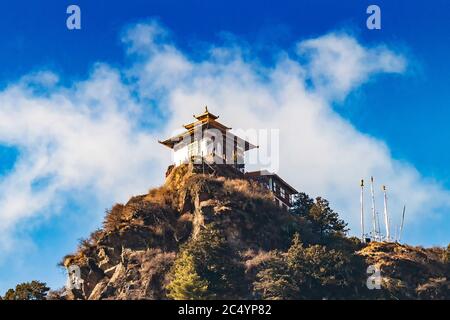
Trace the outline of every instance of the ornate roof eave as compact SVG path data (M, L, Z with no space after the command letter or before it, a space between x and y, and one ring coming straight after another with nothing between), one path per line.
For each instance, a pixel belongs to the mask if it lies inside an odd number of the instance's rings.
M231 128L226 126L214 120L206 119L202 119L204 120L201 120L184 125L182 126L186 129L189 130L194 128L199 125L209 125L214 128L224 131L233 129Z
M184 140L186 136L192 136L195 134L193 129L190 130L185 132L178 135L162 141L158 140L158 142L172 149L174 148L174 146ZM252 149L259 148L259 146L253 144L237 136L230 132L227 132L228 135L232 135L230 136L237 141L238 145L244 146L244 150L247 151Z
M173 149L176 144L181 142L188 135L192 136L198 127L203 127L200 129L216 129L220 130L224 134L231 134L239 141L239 145L244 145L244 151L250 150L255 148L259 148L259 146L254 145L247 141L229 132L233 128L227 127L218 121L214 121L219 117L209 112L207 107L205 107L205 111L201 114L197 116L193 115L198 121L193 122L183 126L187 131L176 136L163 141L157 141L160 143L172 149Z

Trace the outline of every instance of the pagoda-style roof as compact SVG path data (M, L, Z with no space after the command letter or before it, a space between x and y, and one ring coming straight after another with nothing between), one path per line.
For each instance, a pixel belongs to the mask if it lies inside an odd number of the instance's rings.
M193 115L193 117L198 120L183 126L183 127L189 130L197 126L198 125L204 124L208 124L209 126L207 127L211 127L224 131L231 129L232 128L227 127L220 123L220 122L216 121L219 117L209 112L208 108L206 105L205 110L202 114L198 115Z
M249 142L242 139L227 131L231 130L231 128L224 125L216 120L220 117L209 112L208 108L205 106L205 111L201 114L192 116L198 120L183 126L187 131L182 133L163 141L158 142L162 144L172 149L173 149L175 145L183 140L187 136L194 135L194 130L199 128L204 129L216 129L221 130L222 134L226 134L236 140L239 145L243 145L246 151L257 147Z
M203 119L210 119L215 120L219 118L220 117L215 115L211 113L210 113L207 106L205 106L205 110L202 114L195 116L197 115L193 115L193 117L200 121Z

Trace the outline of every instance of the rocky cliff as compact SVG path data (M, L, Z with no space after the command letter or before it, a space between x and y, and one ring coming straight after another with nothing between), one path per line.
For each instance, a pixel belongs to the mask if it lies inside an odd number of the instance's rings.
M242 298L246 299L265 298L382 298L386 299L449 298L449 265L444 248L426 249L391 243L361 244L357 239L349 239L341 234L317 235L307 216L292 214L275 206L269 191L256 183L247 180L230 168L216 166L213 172L204 173L203 168L187 165L169 169L164 186L150 190L148 194L133 197L125 204L116 204L106 215L103 228L92 233L89 238L81 242L75 253L64 257L62 266L79 265L84 283L82 290L72 290L61 299L165 299L177 297L174 293L169 294L168 288L173 288L176 284L169 285L177 275L173 264L178 263L178 270L186 270L186 261L180 261L183 252L191 246L190 256L201 255L192 269L200 276L188 280L195 282L205 278L201 288L205 294L219 286L212 283L239 283L239 288L231 284L213 295L204 295L211 298ZM214 251L212 255L202 249L202 232L212 226L226 248ZM373 264L381 270L382 286L380 290L369 290L366 285L367 278L366 267ZM342 269L349 270L342 277L326 271L320 255L330 254L331 259L343 260ZM281 274L292 272L298 280L294 283ZM296 248L301 250L294 251L292 240L296 237L302 241ZM216 264L207 262L202 270L198 265L212 257ZM335 296L320 292L322 286L324 291L335 292ZM314 295L307 294L319 283ZM304 260L299 268L293 260ZM318 267L320 275L308 271ZM285 266L279 261L287 261Z

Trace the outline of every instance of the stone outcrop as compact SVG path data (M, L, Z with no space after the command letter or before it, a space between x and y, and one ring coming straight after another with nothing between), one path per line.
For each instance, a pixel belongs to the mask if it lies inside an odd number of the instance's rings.
M225 235L226 241L241 255L243 266L258 253L276 250L287 250L294 232L299 232L303 241L314 243L316 235L312 234L307 221L275 206L270 192L256 183L244 179L242 175L228 167L216 167L211 171L191 164L169 169L165 184L159 188L150 190L148 194L133 197L125 204L116 204L106 215L103 228L92 233L88 239L81 242L76 252L63 258L62 266L79 265L84 283L82 290L74 290L66 295L65 299L167 299L166 287L169 271L182 245L190 239L194 239L206 224L213 224ZM381 297L389 299L416 298L448 298L448 264L442 263L442 251L412 247L391 243L373 243L368 245L361 244L357 254L365 259L368 265L376 265L381 268L385 291ZM247 276L252 277L252 273L248 272Z

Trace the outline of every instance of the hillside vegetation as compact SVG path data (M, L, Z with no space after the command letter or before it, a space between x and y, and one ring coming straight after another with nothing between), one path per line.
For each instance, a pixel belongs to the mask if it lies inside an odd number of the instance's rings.
M183 165L170 170L164 186L150 190L148 194L133 197L125 204L117 204L107 212L102 229L93 232L89 238L81 242L75 253L65 256L61 264L67 267L74 264L79 265L84 283L83 290L73 290L67 294L52 296L59 299L449 299L449 249L437 248L426 249L393 243L378 243L362 244L358 239L346 237L346 225L322 198L312 199L301 193L291 213L276 207L269 191L256 183L244 179L228 168L217 167L215 174L204 174L192 165ZM380 289L369 289L367 268L372 265L380 270Z

